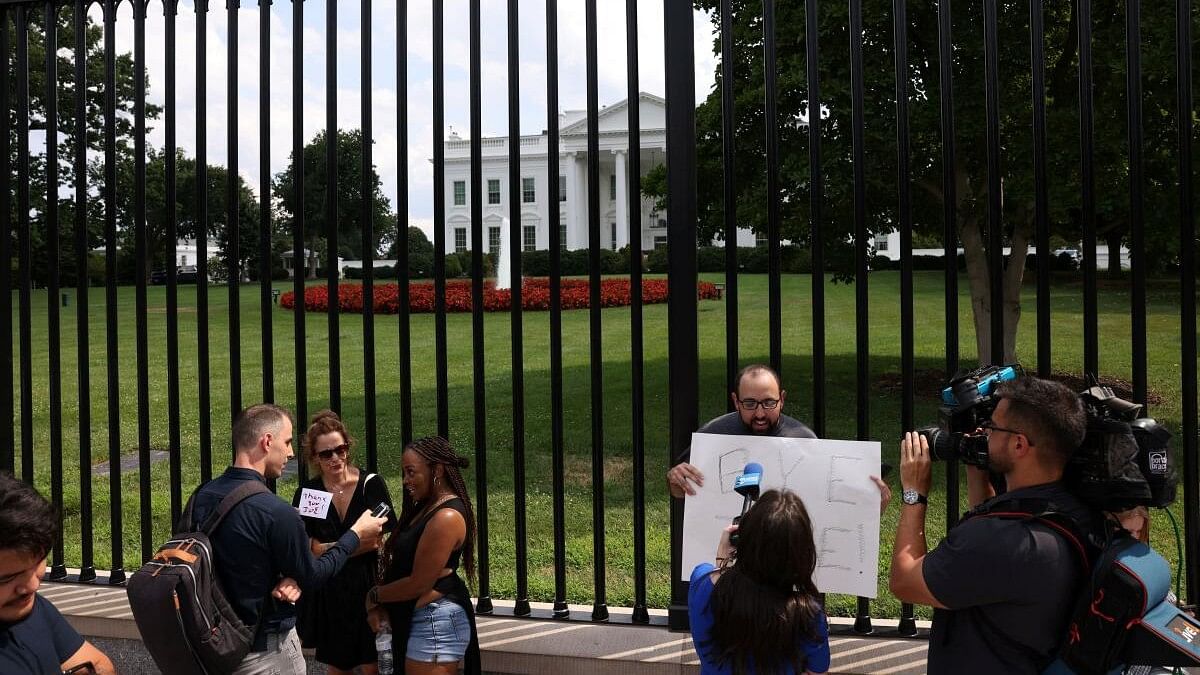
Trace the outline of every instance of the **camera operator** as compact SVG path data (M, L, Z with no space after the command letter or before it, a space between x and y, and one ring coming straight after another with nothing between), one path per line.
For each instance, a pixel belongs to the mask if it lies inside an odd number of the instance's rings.
M935 607L928 657L928 673L1039 673L1054 657L1063 635L1083 571L1070 544L1047 524L1029 519L993 517L1017 500L1043 504L1086 525L1093 513L1061 485L1064 466L1085 437L1086 413L1078 396L1062 384L1027 376L1001 384L997 392L999 400L991 416L975 433L987 436L988 469L1004 477L1008 491L997 498L984 469L968 466L968 495L972 509L935 549L927 552L925 532L926 506L932 480L929 448L925 436L910 431L902 441L900 470L904 497L893 553L889 588L899 600Z

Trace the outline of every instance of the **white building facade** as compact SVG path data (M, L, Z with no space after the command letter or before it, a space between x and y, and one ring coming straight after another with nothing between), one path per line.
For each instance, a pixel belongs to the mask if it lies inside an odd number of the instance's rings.
M512 243L527 251L549 249L550 214L558 209L561 241L565 249L583 249L589 245L587 120L585 111L573 110L559 114L559 196L557 204L549 204L547 165L548 134L520 136L520 159L521 241ZM509 137L481 138L482 185L470 187L470 141L452 133L445 143L445 187L446 201L445 230L447 253L471 250L471 199L483 199L483 239L489 252L498 253L502 237L509 226ZM628 194L629 149L627 100L602 108L598 114L599 140L600 235L602 247L617 250L630 244L629 199L640 201L639 220L643 252L666 244L666 214L655 211L653 200ZM637 103L640 107L640 166L642 176L666 161L665 99L642 92Z

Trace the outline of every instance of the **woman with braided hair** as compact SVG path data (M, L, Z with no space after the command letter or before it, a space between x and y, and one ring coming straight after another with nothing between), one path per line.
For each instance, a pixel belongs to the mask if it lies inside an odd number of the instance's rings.
M404 672L413 675L455 675L462 661L467 674L481 673L474 614L468 587L456 570L461 564L470 579L475 580L474 542L477 526L462 472L468 465L467 459L457 454L443 437L425 437L407 445L402 456L404 494L400 521L385 547L380 584L367 592L368 619L376 630L385 618L390 623L395 651L405 648Z

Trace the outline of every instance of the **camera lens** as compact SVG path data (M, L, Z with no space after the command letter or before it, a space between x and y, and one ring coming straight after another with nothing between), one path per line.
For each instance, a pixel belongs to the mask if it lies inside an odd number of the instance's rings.
M916 430L928 441L931 459L945 461L955 458L953 433L937 426L931 426Z

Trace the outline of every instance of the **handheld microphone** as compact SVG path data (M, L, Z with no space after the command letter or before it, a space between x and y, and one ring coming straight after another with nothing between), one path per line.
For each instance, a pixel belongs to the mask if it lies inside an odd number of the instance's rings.
M762 465L756 462L749 462L745 466L742 474L735 479L734 490L739 494L743 495L744 499L740 515L733 519L733 524L737 525L760 495L762 475ZM731 537L731 544L737 546L738 533L736 531Z

